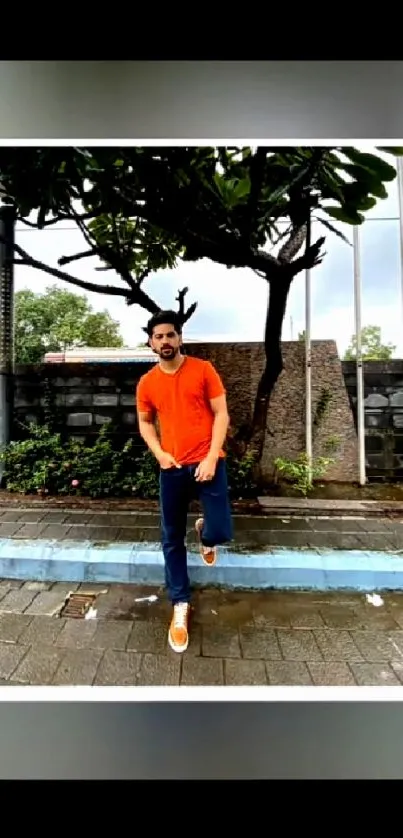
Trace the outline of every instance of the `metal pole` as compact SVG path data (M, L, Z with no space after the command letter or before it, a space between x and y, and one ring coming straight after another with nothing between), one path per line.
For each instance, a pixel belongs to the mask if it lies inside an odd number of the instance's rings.
M305 275L305 396L306 414L305 425L306 447L306 452L308 463L308 472L309 480L312 480L312 401L311 380L312 376L311 363L311 279L310 270L306 270Z
M362 353L361 334L362 327L361 314L361 279L360 246L358 226L353 226L354 277L354 297L355 319L356 345L356 363L357 385L357 426L358 430L359 482L362 486L366 484L365 440L364 390Z
M0 243L0 448L8 444L11 438L12 418L13 414L14 336L13 301L14 295L14 269L13 260L14 256L15 214L14 208L9 206L1 206L0 211ZM0 461L0 485L2 484L4 469Z
M396 158L397 180L399 204L399 219L400 241L400 275L401 293L402 313L403 315L403 160L400 156Z

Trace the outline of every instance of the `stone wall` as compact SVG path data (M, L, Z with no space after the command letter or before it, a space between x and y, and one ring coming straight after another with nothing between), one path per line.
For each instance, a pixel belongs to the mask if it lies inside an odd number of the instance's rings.
M137 430L134 393L137 380L153 364L139 363L46 365L38 367L21 367L16 370L15 417L20 420L42 422L51 414L57 428L66 434L91 440L105 421L112 419L115 423L115 433L120 437L133 436L141 444ZM325 413L315 430L314 441L314 456L324 454L324 444L331 438L338 438L337 463L326 474L327 479L349 481L357 480L357 439L353 415L346 388L335 341L316 341L312 346L313 418L325 394L329 401ZM264 475L269 478L272 473L273 460L278 456L293 458L305 448L305 397L304 344L297 342L285 342L283 346L284 370L275 388L268 419L268 430L262 463ZM221 374L228 392L228 400L232 427L236 430L241 425L250 421L258 382L264 363L263 347L260 343L218 344L191 344L187 349L187 353L211 360ZM24 431L15 423L13 438L20 436Z
M367 473L368 477L399 480L403 480L403 360L393 360L385 362L366 362L363 367L364 375L365 439ZM357 419L357 382L355 361L343 362L343 371L356 423Z
M153 364L141 362L142 363L88 364L49 364L45 365L17 367L14 401L14 419L13 438L22 438L25 434L22 424L31 422L43 424L51 418L55 428L63 433L63 437L72 436L90 443L104 423L112 420L115 426L114 434L122 438L134 437L141 446L142 443L138 436L135 403L135 388L139 377Z
M357 434L335 341L312 341L312 415L314 420L319 402L326 392L329 396L328 409L314 432L314 456L326 455L324 444L330 439L338 440L338 448L334 464L327 473L326 479L340 481L355 481L357 477ZM262 473L268 480L271 475L273 460L279 456L293 460L305 447L305 345L299 342L282 342L284 369L278 381L272 398L268 419L266 441L262 462ZM232 424L235 429L250 419L258 383L264 364L264 351L261 343L239 344L208 344L191 347L192 354L210 359L221 373L228 390L228 401Z

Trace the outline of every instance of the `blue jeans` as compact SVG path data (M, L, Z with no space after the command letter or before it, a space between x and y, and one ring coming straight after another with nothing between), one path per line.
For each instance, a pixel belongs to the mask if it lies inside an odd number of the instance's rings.
M193 476L198 463L179 468L172 468L160 471L160 491L162 546L165 564L165 576L167 591L172 604L190 601L190 585L187 566L187 553L185 544L189 503L195 499L199 500L203 509L204 524L201 536L202 543L206 546L215 546L232 541L233 533L231 511L228 493L227 474L225 460L221 457L217 464L215 475L211 481L197 482Z

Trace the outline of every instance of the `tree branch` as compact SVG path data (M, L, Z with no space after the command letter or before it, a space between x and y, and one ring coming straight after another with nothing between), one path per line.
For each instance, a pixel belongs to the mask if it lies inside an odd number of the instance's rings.
M191 317L194 313L197 307L197 303L193 303L186 311L185 309L184 300L185 296L188 291L188 287L178 291L178 295L175 299L179 302L178 309L178 313L183 326ZM157 305L152 314L159 312L161 310ZM147 329L143 326L143 331L147 334ZM128 302L129 306L132 303Z
M25 217L17 214L17 220L32 229L40 230L65 221L76 221L76 216L82 221L90 220L100 215L106 214L110 210L105 206L100 206L100 207L89 212L78 215L75 213L67 213L59 214L55 217L47 220L39 226L37 222L28 221Z
M178 296L175 298L178 303L178 313L182 323L182 325L188 321L195 311L197 307L197 303L193 303L186 311L184 301L189 289L186 287L178 291Z
M306 237L307 230L307 226L306 224L299 227L294 227L292 230L288 239L279 251L278 258L279 262L284 263L289 263L294 259L301 248Z
M41 261L33 258L22 248L18 245L14 243L14 250L21 258L18 263L34 268L85 290L109 295L126 297L130 292L113 286L103 285L88 282L77 278L64 271L52 267L47 265ZM5 238L0 236L0 241L5 242Z
M75 221L76 217L81 221L87 221L97 217L100 215L107 214L109 211L107 206L101 205L98 208L85 213L79 214L72 210L71 213L64 213L48 220L43 223L39 228L37 223L33 224L30 222L24 222L37 229L42 229L64 221ZM21 217L19 220L24 221Z
M247 207L247 231L246 235L249 242L254 225L256 215L262 186L264 178L266 161L268 149L264 147L259 147L250 162L250 178L251 184Z
M83 258L87 258L93 256L97 256L98 254L97 249L91 249L69 256L63 256L58 260L58 264L62 266Z
M182 320L182 324L186 323L191 317L194 313L197 308L197 303L195 302L189 307L183 316Z
M319 253L325 241L325 237L321 237L312 245L297 259L290 263L291 275L293 277L303 270L309 270L318 265L321 264L326 253Z
M99 257L125 281L134 295L134 302L137 302L136 295L137 284L131 273L127 268L122 257L116 224L115 215L111 212L115 234L118 253L115 252L113 248L106 245L98 245L92 240L94 238L85 225L81 217L72 209L73 218L84 238L86 242L93 251L93 253ZM143 304L147 296L141 292Z

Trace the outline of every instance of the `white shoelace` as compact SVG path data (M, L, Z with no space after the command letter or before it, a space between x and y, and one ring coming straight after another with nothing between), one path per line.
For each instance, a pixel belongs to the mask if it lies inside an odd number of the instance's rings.
M174 624L175 628L186 628L186 618L189 606L188 603L179 603L174 606Z

